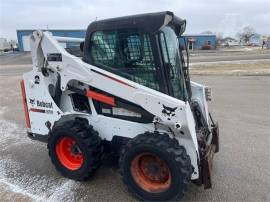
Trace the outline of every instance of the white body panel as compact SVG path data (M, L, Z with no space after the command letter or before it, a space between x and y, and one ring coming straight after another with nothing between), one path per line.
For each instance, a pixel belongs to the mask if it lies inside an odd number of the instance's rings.
M147 131L156 131L165 132L179 140L179 144L185 147L190 157L194 171L191 178L196 180L199 176L198 165L198 146L195 128L195 123L189 103L179 100L126 79L101 69L83 62L81 59L74 56L65 51L65 50L49 32L35 32L31 37L31 44L33 64L33 71L24 74L27 102L31 124L30 132L42 135L47 135L54 123L60 119L70 116L81 116L87 118L89 121L99 133L102 139L110 140L115 136L122 136L132 138ZM113 118L97 114L93 105L91 98L89 98L89 102L92 112L91 114L85 113L79 113L73 110L72 104L67 85L75 80L99 89L136 104L140 106L155 116L155 120L156 124L152 123L146 124ZM49 84L56 85L57 73L61 75L61 81L62 99L59 108L55 103L48 89ZM48 61L47 68L51 70L48 77L43 76L41 72L42 63L49 53L57 54L61 54L63 60L58 62ZM198 84L192 83L192 92L194 89L194 98L200 101L202 106L207 106L204 102L203 86ZM177 107L173 116L162 113L163 105L173 108ZM46 111L43 113L39 113L31 111L31 107ZM40 76L39 84L35 84L35 77ZM37 101L46 103L43 106L38 106ZM208 112L207 107L203 107L206 115ZM35 103L30 103L30 99L35 99ZM50 126L46 123L50 121ZM180 124L180 128L175 126ZM61 38L60 41L66 41Z
M194 100L198 102L202 111L203 114L209 126L209 118L208 113L209 115L207 100L206 102L205 94L205 90L206 86L204 86L195 82L191 82L192 94L192 100Z
M34 70L32 71L27 73L23 75L25 86L26 97L28 98L27 101L28 108L31 127L31 132L38 134L45 134L49 131L45 124L48 120L52 123L54 123L56 119L59 119L63 113L62 112L55 103L52 98L48 91L47 84L52 82L42 75L41 72L37 72ZM39 76L39 84L35 83L35 76ZM40 112L39 113L35 112L37 110L45 110Z

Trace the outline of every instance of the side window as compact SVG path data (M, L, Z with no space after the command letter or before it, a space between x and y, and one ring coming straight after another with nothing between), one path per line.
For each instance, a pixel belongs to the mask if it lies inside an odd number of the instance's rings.
M168 78L172 88L173 93L172 91L174 97L180 99L184 100L184 80L182 72L182 64L180 60L178 45L178 41L176 36L173 30L169 27L164 27L161 32L160 35L160 41L165 70L166 70L168 74Z
M91 40L91 56L93 60L94 64L102 64L106 65L113 66L114 61L116 56L115 54L116 50L116 34L115 32L111 32L105 33L101 31L100 31L93 33Z
M142 48L141 40L139 36L140 35L131 35L126 38L127 41L126 46L123 51L125 55L127 60L130 61L138 61L142 60L143 51Z
M156 67L154 61L150 38L148 34L142 34L135 30L114 30L112 31L98 31L92 34L91 40L90 51L91 56L93 65L97 66L111 72L153 89L158 90L160 89L160 82L157 78L157 74Z

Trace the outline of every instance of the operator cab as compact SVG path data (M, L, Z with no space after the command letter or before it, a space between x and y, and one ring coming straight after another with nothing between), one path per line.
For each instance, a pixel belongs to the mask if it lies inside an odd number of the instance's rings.
M175 16L172 12L167 11L165 12L153 13L131 16L95 21L88 26L84 47L83 59L85 62L145 86L184 101L188 100L190 96L189 89L189 81L182 52L179 47L178 37L185 31L186 21Z

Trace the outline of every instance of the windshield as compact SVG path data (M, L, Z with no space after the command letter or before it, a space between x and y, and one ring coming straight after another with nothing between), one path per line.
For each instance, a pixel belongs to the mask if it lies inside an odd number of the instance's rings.
M186 101L186 97L187 93L186 92L182 61L180 57L179 43L176 35L172 28L166 26L161 29L160 38L160 40L163 58L164 64L168 77L170 85L172 90L171 90L174 97L182 100Z

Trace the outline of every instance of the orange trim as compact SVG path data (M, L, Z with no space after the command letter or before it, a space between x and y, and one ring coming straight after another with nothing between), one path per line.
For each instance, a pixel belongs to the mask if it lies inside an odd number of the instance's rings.
M115 81L130 87L134 88L136 88L127 83L123 81L113 77L106 75L107 77Z
M92 91L88 90L86 94L87 97L90 97L95 100L108 104L115 107L116 106L115 99L112 97L110 97L106 95Z
M34 112L45 113L45 110L44 109L30 108L30 111Z
M93 69L90 70L92 71L99 74L111 79L117 82L125 85L136 89L135 87L123 81L116 78L110 76L102 73Z
M31 128L30 120L29 118L29 114L28 110L26 97L25 90L24 82L22 79L20 83L21 87L21 91L23 103L24 109L25 121L27 128Z

